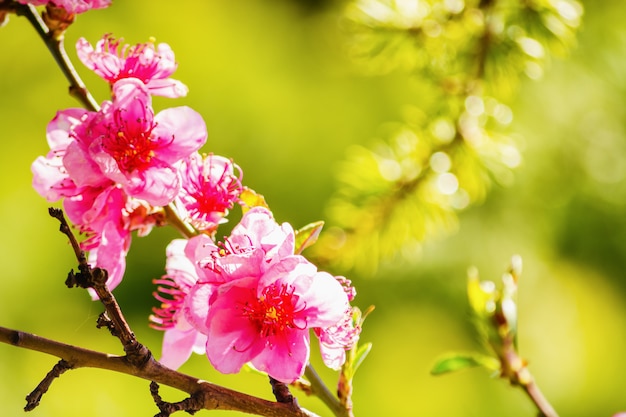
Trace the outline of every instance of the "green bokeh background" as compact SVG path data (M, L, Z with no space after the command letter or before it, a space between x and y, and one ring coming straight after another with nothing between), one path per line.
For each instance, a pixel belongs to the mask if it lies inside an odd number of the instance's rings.
M626 118L626 4L588 1L578 46L568 58L552 60L542 80L526 82L511 106L515 115L512 130L518 133L525 162L504 185L494 187L485 202L462 213L456 233L427 242L414 262L381 269L372 277L351 276L359 292L355 303L364 308L374 303L376 310L367 321L361 340L374 342L374 349L356 376L354 400L357 416L534 416L534 409L523 393L477 368L438 378L428 375L436 356L449 351L480 349L468 313L465 291L466 268L477 265L483 278L498 279L512 254L521 254L525 265L519 293L520 349L542 389L562 416L608 416L626 408ZM341 47L347 35L339 29L340 8L331 2L247 1L116 2L112 8L81 15L66 35L67 50L74 59L74 41L82 35L93 43L108 31L135 44L151 36L172 46L180 66L175 76L191 88L188 97L179 100L155 99L155 108L187 104L203 115L210 135L204 150L231 157L243 167L245 184L264 194L278 219L298 226L324 218L324 205L333 191L335 170L350 144L367 144L376 138L381 124L400 119L403 105L412 100L409 78L400 74L372 77L360 75ZM88 348L120 354L119 343L94 325L101 308L82 291L66 289L62 281L75 263L66 241L46 212L48 204L31 189L30 163L46 151L45 126L57 110L78 105L66 92L67 84L43 45L25 19L14 17L0 31L0 176L0 250L3 284L0 293L0 324ZM67 373L54 384L32 416L148 416L156 414L146 381L99 370L83 369ZM135 238L128 260L127 277L115 292L139 339L159 354L161 334L146 325L153 301L151 279L163 273L165 245L175 234L168 230L155 230L148 238ZM25 397L57 361L53 357L0 344L0 416L21 416ZM214 371L204 357L194 356L181 371L268 399L270 389L264 378L250 374L223 376ZM107 97L107 86L79 65L79 71L100 102ZM318 400L302 398L300 403L317 412L329 414ZM183 394L164 389L165 400L176 401ZM328 382L337 376L317 366ZM237 415L225 412L209 412L213 415Z

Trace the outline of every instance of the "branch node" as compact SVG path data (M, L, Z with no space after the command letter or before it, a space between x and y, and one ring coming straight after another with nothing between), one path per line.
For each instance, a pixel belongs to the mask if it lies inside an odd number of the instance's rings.
M24 408L25 411L30 411L38 406L42 397L48 390L54 379L58 377L66 371L73 368L71 364L63 359L61 359L44 378L32 392L26 396L27 405Z
M270 376L269 379L272 387L272 391L276 399L279 403L289 404L294 410L299 410L299 406L295 397L290 393L288 385L275 379Z
M162 400L162 398L159 394L159 385L153 381L150 384L150 392L155 403L160 411L155 417L168 417L173 413L177 411L184 411L191 415L203 408L201 393L200 391L181 401L174 403L170 403Z

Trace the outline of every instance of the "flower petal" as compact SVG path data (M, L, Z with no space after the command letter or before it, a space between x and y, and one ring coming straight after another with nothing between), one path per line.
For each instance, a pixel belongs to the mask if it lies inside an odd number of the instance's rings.
M159 159L167 163L174 163L188 156L199 149L207 141L207 132L205 123L200 114L188 107L182 106L183 107L169 108L158 113L154 119L156 126L154 127L153 134L159 142L160 146L158 155Z
M270 345L251 361L258 370L266 372L272 377L282 382L287 383L293 382L303 375L306 366L309 360L310 350L310 342L308 329L302 330L297 329L277 337L271 338Z
M207 342L207 356L215 368L222 373L237 373L244 364L250 361L264 349L264 341L258 337L258 330L251 320L243 315L239 307L255 297L254 288L234 286L222 295L212 304L207 320L209 331Z
M165 331L164 333L161 358L159 362L168 367L175 370L177 369L188 360L192 352L200 353L204 353L204 346L206 343L206 336L198 332L194 329L180 330L173 328ZM201 352L197 352L200 346Z

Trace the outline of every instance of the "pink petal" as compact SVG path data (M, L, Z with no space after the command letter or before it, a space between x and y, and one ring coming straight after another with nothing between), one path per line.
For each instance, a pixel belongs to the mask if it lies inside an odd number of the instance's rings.
M187 95L189 90L187 86L180 81L169 78L164 79L152 79L147 82L147 86L151 94L170 98L174 98L183 97Z
M285 383L289 383L293 382L303 375L306 366L309 360L310 350L310 345L309 334L308 330L294 330L279 337L273 337L270 341L270 345L263 350L259 355L252 360L252 364L259 370L267 373L274 378Z
M123 185L124 189L130 196L144 200L154 206L165 206L172 202L180 189L180 179L176 170L172 167L160 165L150 167L142 172L135 171L133 176L127 179Z
M102 173L97 163L86 154L77 142L72 142L68 147L65 155L63 158L63 163L69 175L78 187L87 186L97 187L111 181Z
M185 239L174 239L168 245L166 249L166 270L170 276L174 279L175 283L180 287L190 287L196 283L198 277L196 273L194 264L191 261L185 254L185 249L189 241Z
M113 101L115 108L121 110L120 116L124 119L125 129L132 133L142 133L148 131L152 128L153 119L152 104L151 97L145 84L141 81L135 78L127 78L116 81L112 88L114 100Z
M205 123L200 114L188 107L184 106L183 107L169 108L162 111L157 114L154 119L156 125L153 131L153 135L157 138L160 143L158 158L163 161L171 164L187 157L199 149L207 141L207 132Z
M160 361L163 365L175 370L177 369L188 360L192 352L200 353L204 353L204 346L206 343L206 336L198 332L194 329L180 330L173 328L165 331L163 339L162 354Z
M71 134L73 127L79 124L91 114L86 110L78 108L72 108L57 112L54 118L48 125L46 130L48 143L51 149L52 150L57 152L66 149L69 144L74 141L74 140Z
M209 333L209 330L206 323L211 303L213 302L217 293L217 286L211 284L201 283L192 286L185 300L185 304L183 310L184 317L194 328L205 335Z
M122 230L111 221L103 229L99 246L95 249L90 251L88 261L91 266L105 269L108 273L107 287L112 291L121 281L125 272L126 260L126 256L130 243L130 235L127 231ZM93 299L96 300L97 296L93 290L89 290Z
M63 166L61 158L50 158L38 157L31 166L31 170L33 174L33 180L32 184L34 189L49 202L57 201L63 197L75 196L79 191L75 184L69 177Z
M237 373L243 365L258 355L264 348L264 340L258 337L258 331L249 319L243 316L236 306L255 296L255 292L252 288L232 287L229 291L221 295L213 304L208 316L209 332L207 342L207 355L210 361L217 370L223 373Z

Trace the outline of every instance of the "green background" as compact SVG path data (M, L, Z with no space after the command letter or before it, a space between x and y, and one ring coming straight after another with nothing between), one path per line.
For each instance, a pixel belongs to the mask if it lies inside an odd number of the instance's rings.
M351 276L358 290L356 305L377 307L367 321L361 338L375 345L356 377L354 399L356 416L534 416L535 410L523 393L477 368L438 378L428 373L436 357L448 351L480 350L465 296L466 268L475 265L483 278L497 280L514 253L524 257L524 271L519 291L519 347L542 390L562 416L608 416L626 408L626 208L626 26L626 6L621 2L587 2L578 47L566 58L553 59L541 81L525 81L511 106L515 115L512 129L518 136L525 161L506 185L493 187L485 202L462 213L456 232L427 242L415 261L382 269L372 277ZM178 100L155 99L156 109L187 104L204 116L210 136L204 150L231 157L243 168L245 184L265 195L278 220L298 226L324 218L324 204L333 192L335 170L349 144L371 144L383 123L400 120L403 105L412 100L409 78L400 74L373 77L362 75L343 49L347 35L340 30L340 8L331 2L239 1L117 2L111 8L80 15L65 37L68 52L75 60L74 43L82 35L94 44L107 31L133 44L153 37L172 46L180 66L174 77L189 85L189 96ZM70 248L45 210L49 205L31 189L30 163L46 152L45 127L57 110L78 105L67 93L67 83L26 19L13 16L0 31L0 178L0 252L3 282L0 292L0 325L119 355L119 343L94 324L102 308L83 291L66 289L62 282L74 262ZM146 381L99 370L83 369L69 372L54 383L32 416L148 416L156 414ZM125 279L115 292L138 338L158 355L161 334L146 325L153 301L151 279L163 273L165 245L175 234L169 230L156 230L147 238L134 238ZM0 344L0 416L21 416L25 397L57 361L53 357ZM194 356L181 371L268 399L271 394L265 378L254 374L220 376L203 356ZM99 102L107 98L107 86L78 63L77 68ZM321 414L329 414L318 400L301 398L300 403ZM313 360L331 386L336 373L322 369L314 349ZM180 400L183 394L163 389L165 400Z

